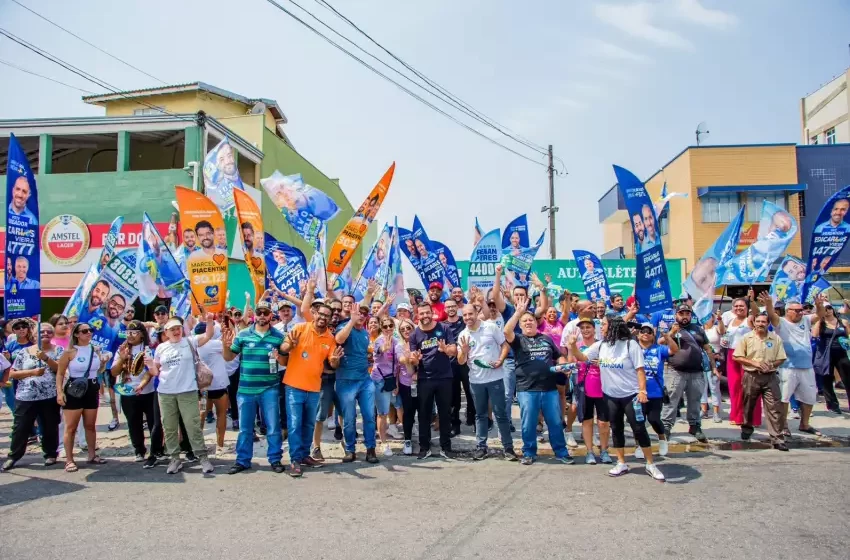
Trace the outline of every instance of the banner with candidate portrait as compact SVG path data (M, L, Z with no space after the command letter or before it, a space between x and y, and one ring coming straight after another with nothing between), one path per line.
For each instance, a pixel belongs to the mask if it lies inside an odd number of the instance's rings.
M429 287L432 282L438 282L443 284L445 274L445 270L424 229L419 218L415 214L413 224L413 241L418 255L420 266L420 276L426 289Z
M413 232L404 228L397 227L399 242L401 251L411 264L419 276L422 277L421 270L421 265L418 252L415 246Z
M382 288L385 286L389 270L389 255L392 233L392 229L387 222L382 230L381 234L371 248L368 254L364 260L356 279L353 284L351 292L358 301L362 299L368 287L368 281L373 278Z
M407 294L404 283L404 276L402 266L402 257L398 224L396 217L390 243L387 278L384 287L387 297L394 297L388 311L391 315L395 316L397 305L403 302L407 299Z
M318 248L318 237L323 228L328 222L336 217L340 210L335 201L322 191L304 182L301 174L285 175L276 170L271 176L260 181L263 188L269 197L291 226L311 247Z
M814 304L815 300L823 293L825 293L832 287L831 283L822 277L820 277L808 286L808 292L806 295L806 299L801 303L810 304Z
M770 288L770 294L774 302L803 302L803 291L806 275L806 264L801 260L788 254L781 263L775 275Z
M92 264L83 276L80 282L65 306L62 314L68 317L77 317L80 309L84 300L84 295L89 291L100 272L105 265L115 253L115 249L124 221L124 216L118 216L113 221L106 235L103 247L99 258L97 262Z
M265 231L264 245L266 268L270 281L280 291L295 297L299 296L301 283L307 281L307 261L305 255L297 248L276 240L271 234Z
M806 280L803 297L808 300L808 285L812 284L827 272L847 243L850 232L850 217L847 212L850 208L850 186L846 186L832 195L823 206L815 222L811 239L806 268Z
M447 246L440 242L431 240L430 245L440 261L445 273L444 278L445 278L444 285L447 292L452 288L461 286L459 274L455 259L451 251Z
M93 329L92 344L105 350L109 350L119 334L125 312L129 309L140 292L135 270L118 255L113 255L102 269L92 288L84 299L84 303L79 315L79 322L88 324Z
M193 229L199 244L187 257L186 264L189 284L194 296L195 312L200 312L195 306L201 306L205 312L219 313L225 311L225 297L227 290L228 262L228 247L225 240L216 237L216 230L223 230L224 224L222 214L213 200L198 192L185 187L177 186L175 190L180 213L180 221L183 227Z
M7 159L6 182L6 203L7 207L5 249L6 265L4 304L4 315L6 319L41 316L41 308L39 212L37 185L27 158L15 135L11 133Z
M594 254L590 252L581 250L573 250L573 255L587 295L587 299L594 302L600 300L606 302L606 305L611 294L604 268L599 258ZM556 298L551 301L558 301Z
M375 218L387 194L391 184L395 167L394 161L343 229L331 247L328 254L327 267L327 273L340 274L351 259L366 233L369 226Z
M545 230L540 236L535 244L531 246L528 228L527 217L524 213L510 222L502 233L501 248L501 262L505 271L503 278L506 285L510 290L513 286L527 286L529 282L528 276L534 259L545 238Z
M351 262L349 262L341 274L330 274L327 279L328 295L340 299L344 296L353 292L355 284L351 270Z
M484 292L493 287L495 279L495 268L500 263L502 255L501 234L499 229L495 229L483 235L474 248L470 257L470 263L467 281L469 288L474 286Z
M717 270L720 278L719 285L750 284L764 281L767 277L774 262L785 253L798 228L797 223L790 213L770 201L764 200L763 204L757 239L754 243L735 256L727 263Z
M740 239L746 208L745 204L729 224L696 264L688 277L683 284L684 291L688 293L694 300L693 314L704 323L709 319L713 311L715 290L719 285L718 271L733 258Z
M234 192L236 212L246 266L252 279L255 291L255 298L259 298L265 290L266 284L266 272L263 247L264 239L264 226L261 211L252 197L246 191L238 190Z
M138 284L139 298L142 303L146 305L150 303L157 297L164 299L172 297L180 290L185 289L186 279L176 260L166 245L149 216L144 212L142 223L142 233L139 239L136 255L135 271Z
M630 217L634 238L636 264L635 295L642 313L650 313L671 307L672 303L671 291L653 203L647 192L644 184L633 174L624 168L615 165L614 170L620 190Z
M240 177L233 149L226 137L205 156L203 167L203 173L205 193L223 213L228 213L235 207L234 190L244 190L244 186ZM178 204L181 208L181 221L182 219L182 206L178 200Z

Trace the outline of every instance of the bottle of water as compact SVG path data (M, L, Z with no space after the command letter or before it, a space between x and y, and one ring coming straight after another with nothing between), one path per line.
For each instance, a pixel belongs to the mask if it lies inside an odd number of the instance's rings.
M411 389L411 397L418 397L418 392L417 383L415 380L411 382L410 391Z
M575 364L559 364L549 368L550 373L566 373L574 371L576 368Z
M644 422L645 418L643 410L642 405L638 400L637 395L633 400L633 405L635 414L635 418L637 422Z
M278 374L278 363L273 351L268 354L269 362L270 374Z

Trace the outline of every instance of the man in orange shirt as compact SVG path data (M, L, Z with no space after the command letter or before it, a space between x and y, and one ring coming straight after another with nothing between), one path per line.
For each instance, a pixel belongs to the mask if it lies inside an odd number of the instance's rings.
M328 305L322 304L314 312L315 319L311 322L298 324L290 330L281 348L283 352L289 355L287 368L283 382L288 388L286 392L287 404L287 420L291 463L290 476L300 477L302 473L302 465L319 468L323 463L310 457L310 448L315 424L325 360L336 369L343 354L342 348L337 346L335 338L327 327L333 311Z

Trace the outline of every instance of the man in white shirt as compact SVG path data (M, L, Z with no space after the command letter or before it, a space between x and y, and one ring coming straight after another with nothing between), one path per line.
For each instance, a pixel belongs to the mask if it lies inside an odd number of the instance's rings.
M508 354L509 348L501 328L491 321L481 321L478 312L472 304L468 304L463 307L462 315L466 328L458 335L458 363L468 365L470 387L476 411L476 426L477 448L473 456L474 460L484 460L487 456L488 410L492 405L504 450L503 455L506 460L516 461L517 457L514 449L506 403L504 381L505 371L502 365Z

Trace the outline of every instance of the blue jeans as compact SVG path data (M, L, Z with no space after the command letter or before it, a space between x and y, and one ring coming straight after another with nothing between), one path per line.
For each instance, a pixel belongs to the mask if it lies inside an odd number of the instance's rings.
M254 423L259 409L266 424L267 431L266 436L268 448L268 459L270 463L280 462L282 457L282 437L280 416L279 387L275 386L267 389L260 394L252 395L237 393L237 404L239 411L239 433L236 448L236 463L250 468L253 451Z
M512 424L510 412L513 405L513 400L516 393L516 374L515 369L516 367L514 358L507 358L502 365L505 372L504 384L505 388L506 409L510 426Z
M2 392L5 401L11 412L14 413L15 407L15 388L11 385L9 386L0 388L0 392Z
M308 457L310 453L310 448L313 438L316 421L316 414L320 399L320 392L310 392L287 386L287 416L290 459L292 463L300 462Z
M517 393L521 411L521 431L523 443L523 456L535 458L537 454L537 434L536 430L538 417L541 410L548 429L551 446L556 457L561 458L569 455L566 445L561 414L559 394L557 390L542 392L523 391Z
M505 394L504 380L497 380L487 383L470 383L470 388L475 406L476 412L475 416L477 440L477 447L481 449L487 449L488 429L488 409L492 403L493 412L498 427L502 445L504 450L513 449L513 442L510 430L510 424L505 405L506 399L501 398Z
M370 376L360 380L343 380L337 379L335 389L340 404L343 421L343 432L346 452L351 453L355 452L356 434L356 405L359 404L363 425L364 441L367 449L374 449L376 445L376 421L375 398L375 385Z

